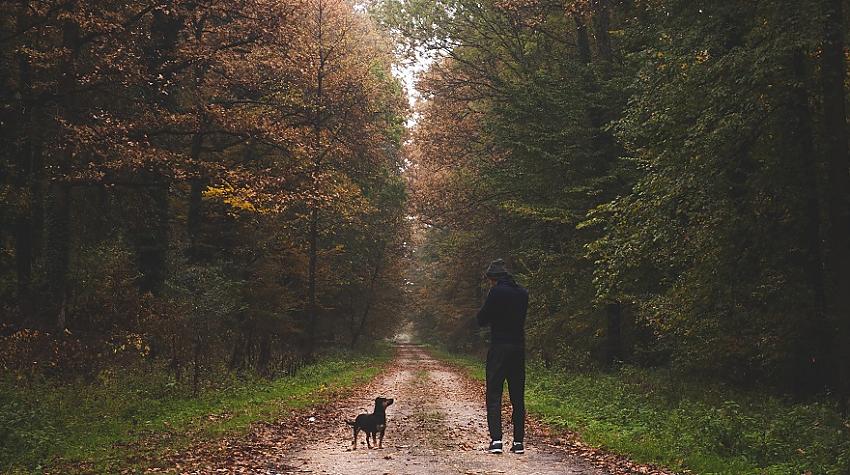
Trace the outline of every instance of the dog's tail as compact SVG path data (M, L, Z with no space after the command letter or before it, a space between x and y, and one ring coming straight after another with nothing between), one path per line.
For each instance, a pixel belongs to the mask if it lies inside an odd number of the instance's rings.
M345 420L345 423L350 426L354 426L355 424L355 422L353 421Z

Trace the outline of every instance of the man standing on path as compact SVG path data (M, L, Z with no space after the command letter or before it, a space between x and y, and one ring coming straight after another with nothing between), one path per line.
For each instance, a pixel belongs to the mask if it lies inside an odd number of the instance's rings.
M528 304L528 292L516 283L501 258L492 262L485 273L491 284L491 288L485 301L477 315L477 321L480 326L491 326L491 341L486 363L486 403L488 424L491 441L489 448L490 453L499 454L503 452L501 418L501 404L504 382L507 381L510 400L512 406L513 440L511 451L515 453L524 453L524 428L525 408L524 404L525 366L524 328Z

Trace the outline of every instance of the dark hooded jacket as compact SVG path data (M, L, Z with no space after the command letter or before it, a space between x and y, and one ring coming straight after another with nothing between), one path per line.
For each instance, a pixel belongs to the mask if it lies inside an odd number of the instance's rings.
M524 345L524 328L528 305L528 292L520 286L511 278L502 278L490 289L489 293L476 318L479 326L491 326L491 344L511 344Z

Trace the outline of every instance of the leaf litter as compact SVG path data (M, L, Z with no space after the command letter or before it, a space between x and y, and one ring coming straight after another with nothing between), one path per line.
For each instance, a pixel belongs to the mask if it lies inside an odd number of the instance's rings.
M247 435L197 443L187 450L172 453L147 469L145 473L282 475L299 473L338 474L363 473L421 475L457 474L476 475L512 473L543 475L553 474L612 475L674 475L659 467L635 463L629 459L583 443L575 433L552 429L531 416L527 418L526 454L491 455L486 452L488 440L482 383L466 377L458 369L431 357L423 347L412 344L397 344L396 357L383 373L365 386L340 394L333 402L315 407L291 412L279 421L253 424ZM367 449L362 431L357 450L352 450L352 429L344 422L363 412L371 412L373 401L376 396L392 397L397 402L388 408L388 420L383 449ZM502 406L506 438L511 432L508 401Z

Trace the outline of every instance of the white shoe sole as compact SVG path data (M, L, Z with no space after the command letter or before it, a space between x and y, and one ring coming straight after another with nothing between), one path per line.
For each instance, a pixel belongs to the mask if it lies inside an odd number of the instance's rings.
M491 449L490 448L489 453L494 454L502 454L503 452L503 450L501 449Z

